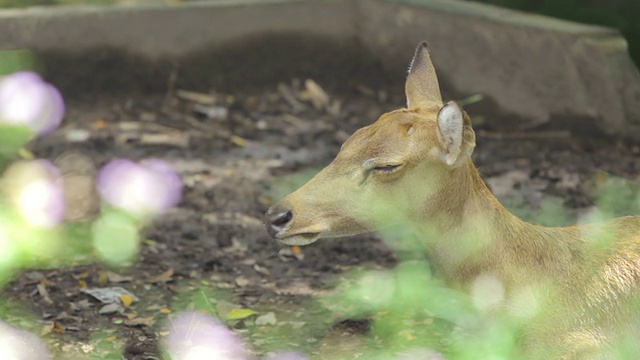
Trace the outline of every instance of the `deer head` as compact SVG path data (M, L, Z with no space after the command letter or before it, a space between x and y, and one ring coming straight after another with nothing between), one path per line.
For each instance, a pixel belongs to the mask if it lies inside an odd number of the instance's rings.
M373 124L358 130L344 143L337 157L306 184L271 207L265 215L265 223L269 234L282 243L289 245L307 245L321 238L353 235L404 222L423 222L437 219L440 215L450 213L464 201L466 187L460 185L467 177L471 154L475 146L475 137L469 117L455 101L443 104L434 67L425 42L417 47L406 82L407 107L384 114Z

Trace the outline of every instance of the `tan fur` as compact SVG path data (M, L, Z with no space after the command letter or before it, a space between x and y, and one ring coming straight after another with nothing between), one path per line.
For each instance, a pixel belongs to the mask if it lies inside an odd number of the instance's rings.
M417 49L414 66L407 82L408 103L419 105L385 114L372 125L357 131L346 141L336 159L305 185L272 207L266 215L267 223L278 213L290 211L293 218L283 226L269 229L273 236L284 243L303 245L324 237L342 236L380 229L390 225L403 224L419 234L434 266L450 286L471 293L475 280L487 278L496 279L504 290L504 300L493 310L497 315L519 319L519 302L526 293L541 310L524 319L522 345L529 357L579 359L602 354L621 336L626 336L633 327L638 314L635 304L640 282L640 217L618 218L602 224L549 228L524 222L505 209L490 192L470 159L475 143L475 138L469 117L465 114L459 162L450 166L442 160L447 148L438 134L438 112L442 106L439 92L433 94L435 71L423 45ZM381 166L402 164L393 172L370 169L373 162Z

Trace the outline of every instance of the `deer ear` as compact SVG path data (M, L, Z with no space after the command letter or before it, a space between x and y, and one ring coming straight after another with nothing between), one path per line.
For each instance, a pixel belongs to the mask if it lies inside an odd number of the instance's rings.
M470 157L475 147L475 134L472 128L470 119L457 102L451 101L441 108L438 114L437 123L438 130L437 135L439 141L444 149L444 154L443 158L448 166L457 167Z
M431 60L426 42L422 42L418 46L410 66L405 86L405 91L407 99L407 108L418 107L426 107L436 105L440 108L443 104L440 92L439 85L435 70Z

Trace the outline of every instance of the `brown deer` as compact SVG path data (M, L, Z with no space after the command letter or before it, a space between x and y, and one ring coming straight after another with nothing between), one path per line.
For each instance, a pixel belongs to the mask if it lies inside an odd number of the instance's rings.
M455 101L443 104L435 71L426 44L422 42L416 50L406 82L407 107L384 114L373 124L358 130L344 143L337 157L306 184L270 208L264 218L270 236L287 245L307 245L321 238L348 236L400 224L419 236L431 262L448 286L469 293L479 280L494 282L502 289L503 296L489 311L497 316L525 319L520 340L524 353L530 358L582 359L613 354L612 346L622 339L640 334L633 331L640 308L635 306L640 282L640 217L624 217L597 224L550 228L524 222L501 205L482 180L471 159L475 144L475 134L469 117Z

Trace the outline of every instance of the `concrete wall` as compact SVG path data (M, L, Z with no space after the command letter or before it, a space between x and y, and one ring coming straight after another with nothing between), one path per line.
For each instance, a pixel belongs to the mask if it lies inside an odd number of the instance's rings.
M180 56L210 46L214 46L237 40L244 37L264 33L304 32L313 35L322 35L334 38L341 38L355 35L354 4L349 1L320 2L312 1L253 1L239 0L186 3L182 5L168 6L117 6L113 7L77 6L0 11L0 49L10 47L22 47L50 51L78 51L104 46L118 49L151 58Z
M612 133L625 133L640 125L640 74L628 55L626 42L616 30L600 27L583 25L474 3L447 0L411 1L416 4L370 0L360 0L361 38L370 47L391 55L388 60L398 63L392 57L407 56L421 39L428 41L436 68L452 92L458 95L471 95L479 92L492 99L506 113L530 120L532 124L544 122L553 117L571 117L595 120L606 131Z
M76 58L89 60L98 47L114 49L153 61L188 57L192 53L224 46L267 34L302 34L310 36L310 47L318 37L339 41L355 38L383 64L388 77L402 79L413 49L419 41L428 40L445 94L457 97L481 93L500 115L496 126L521 128L559 118L583 119L594 123L608 133L640 137L640 74L628 55L625 41L615 30L571 23L463 1L450 0L398 1L370 0L329 1L248 1L187 3L174 6L126 6L107 8L80 6L51 9L40 8L0 12L0 48L29 48L46 55L52 53L75 54ZM269 60L265 57L263 67L270 67ZM319 56L313 55L307 61L312 62ZM256 43L246 51L257 50ZM70 80L74 69L69 67ZM292 45L291 53L299 49Z

